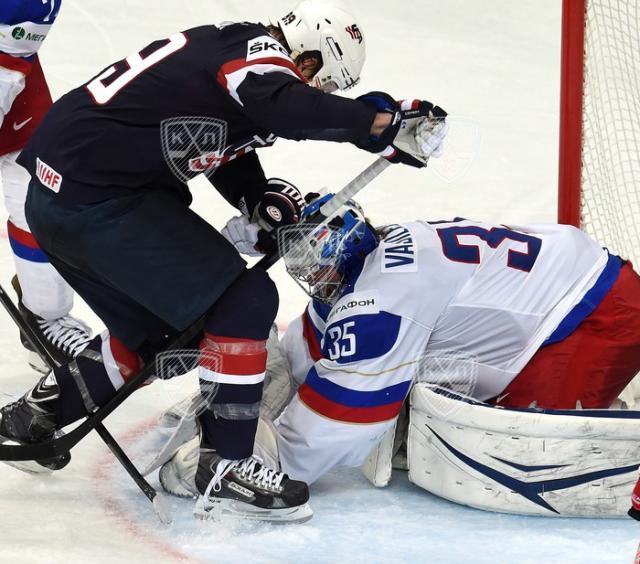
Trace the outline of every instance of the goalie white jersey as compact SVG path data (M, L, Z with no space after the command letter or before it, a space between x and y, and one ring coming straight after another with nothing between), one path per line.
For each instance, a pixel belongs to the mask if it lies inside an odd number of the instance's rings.
M561 225L499 226L463 220L448 222L417 222L391 226L377 249L366 257L363 268L354 274L341 298L332 307L312 301L301 318L293 322L284 337L283 345L299 391L277 422L280 457L284 470L294 478L312 482L335 465L359 466L394 422L415 378L456 388L483 401L498 396L545 342L557 342L569 334L595 307L617 279L621 262L576 228Z

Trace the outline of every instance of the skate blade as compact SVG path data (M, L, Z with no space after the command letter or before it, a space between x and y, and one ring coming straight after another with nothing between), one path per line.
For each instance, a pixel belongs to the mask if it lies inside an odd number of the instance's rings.
M211 499L205 504L203 496L199 496L194 511L194 516L199 519L206 520L222 520L228 517L234 517L246 520L259 521L275 523L303 523L311 519L313 515L313 511L308 503L296 507L275 509L260 508L240 501L225 498Z
M2 463L6 465L17 469L29 474L36 475L45 475L52 474L53 470L45 467L34 461L2 461Z
M32 351L29 351L28 358L28 363L31 368L38 373L43 375L47 375L51 370L48 364L44 362L40 356L36 353Z
M69 463L71 458L69 453L67 453L68 457L63 465L58 468L52 468L44 465L40 462L33 460L28 460L12 461L0 460L1 463L27 473L35 475L47 475L63 468ZM0 444L13 445L19 445L22 444L12 439L0 436ZM64 435L64 431L56 431L54 437L57 438ZM52 459L48 459L43 462L54 460Z

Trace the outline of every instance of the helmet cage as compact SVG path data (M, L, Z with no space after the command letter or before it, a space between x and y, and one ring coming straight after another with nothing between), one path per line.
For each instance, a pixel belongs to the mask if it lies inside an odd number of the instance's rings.
M349 202L349 209L340 216L336 216L328 223L299 225L282 228L278 233L278 241L280 253L284 260L286 269L289 274L311 298L330 304L334 303L345 283L352 266L363 259L365 255L377 246L377 239L373 230L367 223L356 202Z

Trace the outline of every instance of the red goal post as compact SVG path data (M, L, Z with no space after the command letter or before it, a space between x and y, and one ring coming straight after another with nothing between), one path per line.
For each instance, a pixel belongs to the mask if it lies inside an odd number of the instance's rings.
M560 113L558 222L579 226L612 252L632 261L637 270L640 266L640 0L563 0L562 25ZM640 378L636 377L621 397L629 404L640 403Z
M631 260L640 268L640 3L636 0L563 0L561 72L558 221L581 227L613 252Z
M580 195L582 164L582 125L584 58L584 36L586 0L564 0L562 18L561 69L559 170L558 222L580 227Z

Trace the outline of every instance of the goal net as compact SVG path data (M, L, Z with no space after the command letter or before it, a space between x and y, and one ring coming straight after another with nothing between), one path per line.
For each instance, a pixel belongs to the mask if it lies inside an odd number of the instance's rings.
M631 260L636 267L640 267L640 3L636 0L563 0L562 72L560 140L559 221L580 226L613 252ZM636 378L633 391L627 390L624 398L640 397L640 379Z

